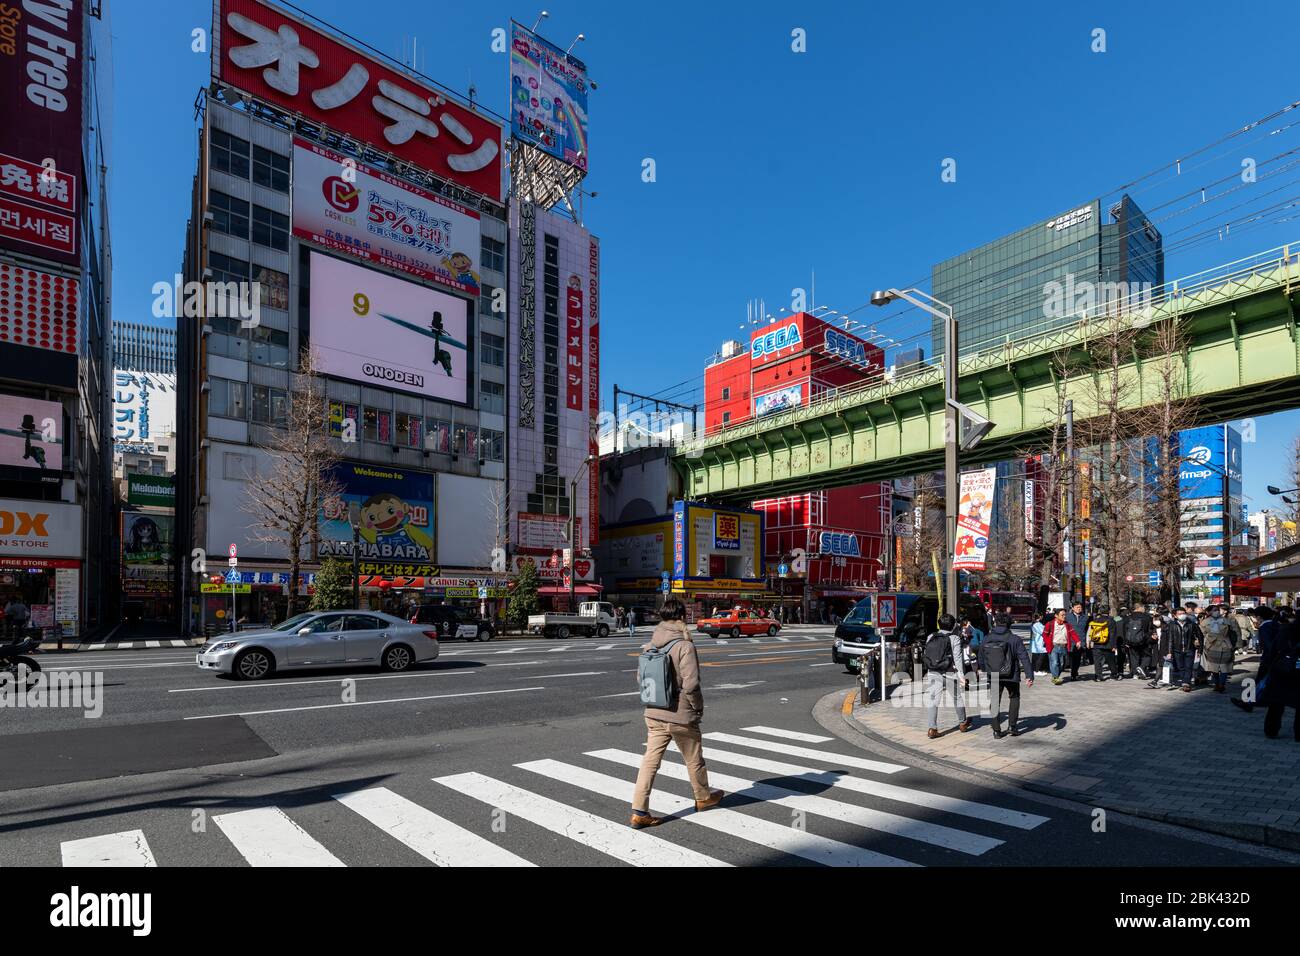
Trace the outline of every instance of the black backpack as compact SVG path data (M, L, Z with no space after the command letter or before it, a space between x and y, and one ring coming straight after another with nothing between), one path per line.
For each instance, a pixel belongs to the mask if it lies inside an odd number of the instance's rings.
M984 643L984 650L986 667L989 672L997 673L1000 678L1007 679L1011 677L1014 671L1015 658L1007 641L988 638Z
M1131 615L1125 619L1125 643L1131 646L1140 646L1148 641L1148 631L1141 618L1135 615Z
M1289 691L1300 688L1300 643L1291 642L1285 652L1278 656L1267 672L1267 680Z
M927 639L923 652L923 659L927 671L945 673L953 668L953 659L951 647L950 634L937 631Z

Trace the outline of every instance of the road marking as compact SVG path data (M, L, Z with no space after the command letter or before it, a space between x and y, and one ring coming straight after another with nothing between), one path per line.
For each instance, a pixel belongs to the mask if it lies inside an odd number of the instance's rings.
M797 654L816 653L821 652L820 648L812 649L797 649L783 650L775 649L759 652L731 653L725 656L729 658L755 657L766 656L788 656Z
M150 640L145 642L145 648L157 648L161 646L159 641L155 640Z
M612 649L617 645L613 644L605 644L597 647L596 650L608 650Z
M806 733L765 726L750 726L741 728L745 731L764 734L807 743L825 743L835 741L834 737Z
M1050 818L959 798L849 776L837 771L786 763L710 747L707 752L709 760L844 789L873 796L1028 830L1047 822ZM669 747L676 750L675 743Z
M709 686L711 690L744 689L767 682L762 680L758 681L754 681L742 683L730 683L714 685Z
M724 807L715 807L706 812L694 812L694 800L656 790L651 793L649 811L667 815L787 854L831 866L915 866L909 862L805 832L789 826L738 812ZM522 769L627 803L633 799L635 786L631 782L583 768L547 759L516 765ZM598 751L588 756L600 756Z
M50 665L45 666L44 670L56 670L83 669L93 666L94 670L99 671L111 669L139 669L182 666L197 669L194 659L170 663L128 664L98 664L92 665L86 662Z
M642 692L638 690L625 693L602 695L591 699L605 699L632 696L639 696Z
M640 866L725 866L729 864L646 833L533 793L475 772L433 778L435 782L512 814L624 862Z
M156 862L142 830L137 829L98 836L61 842L62 867L157 867Z
M475 670L467 669L418 673L365 676L264 683L260 682L245 682L204 687L168 689L168 693L200 692L245 689L257 689L290 686L300 686L320 684L341 684L347 681L369 681L467 675L476 674Z
M549 674L541 675L531 674L524 677L515 679L516 680L525 680L587 676L593 676L605 674L607 672L570 672L572 673Z
M345 865L277 807L269 807L213 815L212 819L248 863L255 867L341 867Z
M808 665L811 667L840 666L832 662L827 662L818 664Z
M711 784L725 789L732 795L803 811L867 829L882 832L974 856L978 856L1002 844L1001 840L882 811L862 807L773 785L719 773L710 768L709 777ZM591 755L628 766L640 768L641 757L634 753L607 749ZM678 780L689 781L689 772L684 765L664 762L658 772Z
M335 799L403 844L439 866L493 867L531 867L535 865L386 788L379 787L333 795Z
M731 662L709 661L701 661L699 667L735 667L779 663L788 662L788 657L784 656L777 656L775 657L761 657L740 661Z
M778 636L774 639L780 642L790 642L791 638Z
M801 638L806 641L817 641L822 639L812 635L801 635Z
M805 747L718 732L704 733L704 738L789 755L834 762L838 765L885 773L894 773L909 769L902 765L827 752Z
M241 716L239 717L350 707L357 707L369 705L432 700L499 694L539 691L546 688L538 686L525 688L492 690L380 700L272 709L185 717L184 720L212 719L220 717Z

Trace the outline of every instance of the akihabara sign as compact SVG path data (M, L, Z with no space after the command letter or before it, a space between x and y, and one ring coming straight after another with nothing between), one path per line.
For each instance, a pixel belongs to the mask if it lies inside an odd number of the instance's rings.
M0 5L0 102L5 120L0 126L0 246L73 266L80 264L76 227L82 146L82 44L84 20L82 0L48 0Z
M501 127L474 111L449 100L446 94L426 86L293 16L255 0L220 0L213 45L213 76L219 80L289 112L352 137L440 177L498 201L501 197Z
M301 140L295 140L293 171L293 235L322 246L436 282L475 297L479 295L480 218L478 213L323 147Z

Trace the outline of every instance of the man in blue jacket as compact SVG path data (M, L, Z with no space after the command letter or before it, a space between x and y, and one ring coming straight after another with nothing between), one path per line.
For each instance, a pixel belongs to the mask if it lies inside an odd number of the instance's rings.
M1023 671L1028 686L1033 686L1033 673L1028 653L1021 638L1012 632L1010 615L1000 611L994 617L994 623L989 633L980 644L978 655L979 669L988 675L990 682L996 682L998 690L993 712L993 734L997 740L1009 735L1017 736L1021 733L1017 727L1020 699L1020 679ZM1007 731L1002 730L1000 704L1003 691L1009 696Z
M1080 664L1084 654L1091 615L1085 612L1083 602L1077 600L1072 603L1071 609L1066 615L1066 621L1079 637L1079 644L1074 648L1070 649L1069 654L1071 681L1077 681Z

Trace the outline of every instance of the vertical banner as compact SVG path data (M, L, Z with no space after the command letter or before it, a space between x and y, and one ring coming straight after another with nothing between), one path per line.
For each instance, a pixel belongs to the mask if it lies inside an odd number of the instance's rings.
M589 486L588 538L589 546L594 548L599 542L599 494L600 482L598 421L599 421L599 245L593 237L589 243L588 310L588 408L590 420L589 429L589 453L597 462L590 467L588 476Z
M584 296L581 276L572 273L568 279L566 298L566 359L565 363L566 409L581 411L584 403L583 380L584 351L583 346L584 311Z
M985 566L993 505L993 493L997 469L989 468L981 470L963 473L960 477L960 493L955 552L952 565L957 569L983 570Z

